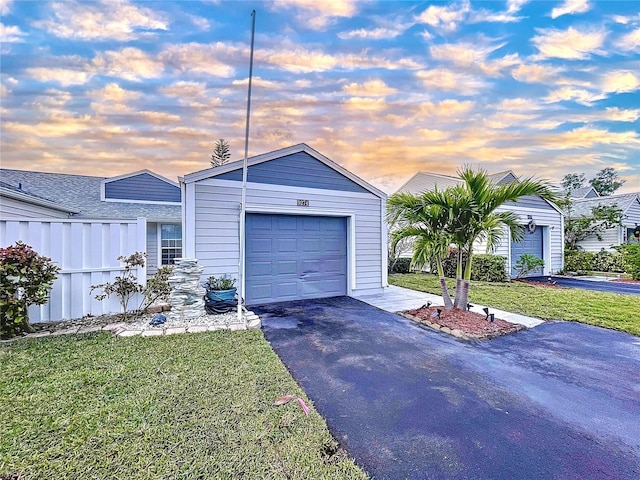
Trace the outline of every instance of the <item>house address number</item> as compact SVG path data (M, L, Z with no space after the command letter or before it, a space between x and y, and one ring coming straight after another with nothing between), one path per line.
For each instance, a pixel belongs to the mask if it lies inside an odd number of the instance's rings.
M297 206L308 207L309 205L309 200L305 199L298 199L297 202Z

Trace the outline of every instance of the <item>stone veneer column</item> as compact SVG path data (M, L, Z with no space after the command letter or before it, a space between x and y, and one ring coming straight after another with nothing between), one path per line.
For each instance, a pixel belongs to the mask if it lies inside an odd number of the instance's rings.
M198 259L180 258L175 258L173 274L169 277L168 282L171 288L171 292L169 298L171 309L168 313L168 318L177 320L192 319L200 317L206 314L204 307L204 301L205 289L198 284L204 267L197 265Z

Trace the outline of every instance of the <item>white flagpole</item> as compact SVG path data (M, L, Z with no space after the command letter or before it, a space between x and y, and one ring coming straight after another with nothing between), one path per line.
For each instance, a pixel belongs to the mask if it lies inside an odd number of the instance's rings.
M242 305L242 300L246 297L245 286L245 241L246 235L245 231L246 213L246 190L248 167L247 168L248 158L249 130L252 79L254 48L254 41L256 12L254 9L251 14L252 16L252 27L250 57L250 62L248 86L247 109L246 120L245 145L243 167L242 187L239 224L239 285L240 289L238 301L237 315L239 324L243 322Z

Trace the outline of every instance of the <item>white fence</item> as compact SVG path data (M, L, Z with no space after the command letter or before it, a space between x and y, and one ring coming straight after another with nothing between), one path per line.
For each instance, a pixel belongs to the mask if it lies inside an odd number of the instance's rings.
M47 219L14 219L0 220L0 246L7 247L19 240L31 246L37 253L51 258L61 269L51 291L49 302L44 305L30 307L29 314L31 323L77 318L90 314L95 315L120 312L121 308L117 297L98 302L90 292L90 286L111 281L122 272L123 267L116 257L123 255L129 255L137 251L146 252L146 219L138 218L137 220ZM146 268L137 268L137 276L140 283L146 282Z

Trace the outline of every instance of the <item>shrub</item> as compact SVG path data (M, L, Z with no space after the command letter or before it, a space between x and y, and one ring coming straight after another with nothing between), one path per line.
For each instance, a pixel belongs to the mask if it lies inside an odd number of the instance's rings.
M620 251L612 252L602 250L597 253L577 251L575 250L565 250L565 263L564 272L583 272L587 271L610 272L625 272L625 259Z
M139 283L135 274L135 268L140 267L144 267L146 258L146 253L136 252L129 256L119 256L117 259L124 264L124 270L122 275L115 277L114 281L91 286L90 292L99 289L103 291L95 296L96 300L101 301L114 295L119 298L123 314L126 320L129 301L137 294L143 292L144 287Z
M500 282L505 282L509 279L506 269L506 258L502 256L483 254L473 254L471 280L479 281ZM443 259L442 263L445 276L451 278L456 278L457 258L457 252L453 250ZM433 261L430 266L432 273L437 271L435 263ZM463 252L463 262L467 262L467 255Z
M403 274L410 273L411 259L409 258L396 258L395 261L390 262L389 269L390 273L396 273Z
M625 261L623 255L619 251L611 252L602 250L594 255L591 270L602 272L625 272Z
M471 279L475 280L493 282L505 282L509 280L506 268L506 258L502 256L485 254L477 254L473 256L472 265Z
M148 278L146 286L142 289L143 301L140 307L140 310L144 310L158 300L167 301L170 294L171 290L168 280L173 271L173 265L164 265L159 268L151 278Z
M565 250L564 269L565 272L575 272L588 271L592 270L593 264L594 253L590 252L585 252L574 250Z
M634 280L640 280L640 244L636 243L634 244L625 244L615 247L617 251L621 254L625 262L625 272L630 274Z
M22 332L33 332L33 328L29 325L28 310L29 305L41 305L47 303L49 293L60 269L49 258L40 255L31 247L17 240L15 245L0 249L0 336L4 338L12 337Z
M528 275L534 272L538 269L544 267L545 261L531 254L526 253L521 255L517 262L515 263L514 267L517 273L515 277L519 279Z

